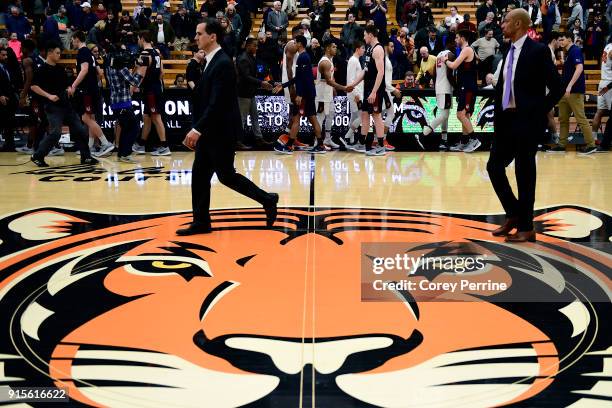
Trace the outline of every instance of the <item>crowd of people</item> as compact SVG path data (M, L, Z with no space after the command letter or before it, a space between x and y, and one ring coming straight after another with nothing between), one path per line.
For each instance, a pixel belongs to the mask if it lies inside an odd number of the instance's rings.
M260 91L283 92L292 110L286 132L274 144L274 149L286 154L303 145L293 136L297 115L308 117L313 126L316 139L323 138L319 149L349 148L378 155L393 149L386 139L393 116L393 99L399 92L390 81L402 80L401 88L435 89L438 115L416 140L440 130L443 150L472 152L480 149L481 141L475 135L470 119L477 89L494 87L499 78L504 53L509 47L502 34L503 16L512 9L525 8L532 22L527 34L531 39L548 44L553 59L563 74L566 93L559 104L559 131L551 112L549 124L550 134L559 142L550 152L564 151L569 137L569 116L573 114L585 138L584 153L597 152L594 136L611 105L607 84L612 78L609 55L608 34L612 25L612 8L599 0L559 2L555 0L484 0L474 15L460 14L455 6L449 7L449 14L435 21L429 0L397 0L396 8L397 27L388 25L388 6L385 0L350 0L339 38L331 30L332 13L336 10L332 0L275 1L269 8L259 0L207 0L196 3L192 0L186 0L172 12L170 3L156 0L149 6L140 0L132 13L123 9L120 0L105 0L94 4L84 1L37 0L29 2L15 0L7 9L4 17L5 31L0 39L0 74L3 83L0 107L3 113L14 113L18 108L28 112L37 122L30 128L28 144L20 149L24 153L32 153L40 163L47 154L61 154L53 126L42 119L49 103L35 83L40 69L49 64L49 51L77 49L76 76L71 67L64 72L69 88L66 100L77 100L81 125L85 126L92 156L107 156L113 147L100 128L102 77L112 92L114 79L109 73L111 56L119 49L138 58L146 67L140 76L141 65L121 74L120 79L129 77L128 96L138 89L145 104L144 125L139 136L135 136L131 121L126 127L132 129L126 140L136 139L132 147L134 153L141 154L153 127L161 143L152 152L157 155L170 154L162 118L163 102L163 59L169 58L172 51L194 51L185 73L176 75L172 87L194 89L204 69L204 55L193 44L197 24L207 18L215 18L224 30L220 46L234 62L238 73L238 94L243 122L251 115L253 140L260 147L272 144L264 139L259 128L254 96ZM370 99L356 79L368 75L366 67L373 59L373 50L379 43L382 54L382 103L374 113L376 139L366 141L359 112ZM596 114L591 125L585 115L585 58L600 60L602 77ZM350 126L346 135L331 135L334 109L329 106L336 93L347 93L351 112ZM448 146L446 133L449 112L455 96L457 100L457 118L462 124L463 136L457 144ZM3 122L4 150L13 151L12 134L13 120ZM313 107L300 107L296 89L312 89ZM44 133L53 135L47 152L36 153ZM297 19L298 7L307 8L306 18ZM238 142L238 148L248 149L250 144L244 139ZM252 27L259 12L263 21L260 27ZM127 161L133 160L125 149L120 157ZM117 126L116 136L123 134L123 126ZM570 14L565 23L560 16ZM434 6L445 7L443 1Z

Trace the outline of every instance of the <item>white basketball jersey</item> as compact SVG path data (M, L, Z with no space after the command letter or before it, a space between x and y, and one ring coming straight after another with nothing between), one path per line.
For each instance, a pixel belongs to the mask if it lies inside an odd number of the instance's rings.
M436 62L436 69L435 92L437 94L452 94L453 88L447 76L448 72L447 64L443 61L443 57L449 54L451 52L448 50L444 50L437 55Z
M289 80L286 69L287 63L287 59L286 52L287 46L291 43L295 41L291 39L287 44L284 49L283 53L282 68L282 82L284 83ZM293 59L293 63L291 68L293 77L295 77L297 64L297 59L299 54L296 52ZM284 88L284 93L287 103L291 103L291 100L289 91L289 87Z
M391 63L387 55L385 53L385 89L387 93L393 92L394 88L392 84L393 68Z
M604 49L603 54L601 60L601 79L602 83L606 84L612 82L612 58L609 58L608 55L612 50L612 44L608 44Z
M362 70L360 62L358 58L353 55L349 60L347 70L347 84L353 83L357 76L359 76L363 70ZM362 101L363 99L363 80L354 88L353 92L348 94L350 100L354 100L354 96L359 96Z
M316 96L315 101L320 102L333 102L333 87L327 84L326 80L321 74L321 63L325 61L329 62L331 68L330 73L331 79L334 79L334 68L333 63L327 56L323 56L319 62L317 71L316 84Z

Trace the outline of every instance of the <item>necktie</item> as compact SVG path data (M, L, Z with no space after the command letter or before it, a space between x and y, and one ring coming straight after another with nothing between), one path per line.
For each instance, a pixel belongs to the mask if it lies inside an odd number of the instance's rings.
M513 75L512 77L514 54L515 47L516 46L512 45L508 57L508 62L506 70L505 81L505 89L502 104L503 110L507 109L509 105L512 92L512 85Z
M0 69L1 67L2 71L6 76L9 82L11 81L10 75L8 71L4 66L5 65L0 64Z

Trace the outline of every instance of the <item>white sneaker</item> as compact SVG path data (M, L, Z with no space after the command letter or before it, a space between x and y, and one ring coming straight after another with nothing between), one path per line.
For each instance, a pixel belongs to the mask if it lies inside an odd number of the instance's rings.
M481 146L481 142L477 139L475 138L476 139L471 139L468 143L464 148L463 152L467 153L471 153L475 151Z
M132 151L137 154L145 154L145 147L136 143L134 143L132 147Z
M152 156L166 156L171 155L171 152L169 148L160 146L161 147L159 147L153 151L151 153Z
M25 154L32 155L33 153L33 149L26 146L22 146L24 147L18 147L14 150L17 150L15 151L21 154Z
M465 144L459 142L459 143L456 144L450 147L450 151L457 152L462 152L466 146Z
M122 162L127 163L134 164L139 162L130 155L127 156L121 156L117 159Z
M339 149L340 146L332 140L331 136L327 137L325 137L324 141L324 145L325 145L333 149Z
M61 148L55 148L55 147L51 149L47 156L63 156L65 153L64 149L60 147Z
M384 147L380 146L376 147L374 147L369 150L365 153L368 156L381 156L385 155L386 150Z
M350 147L351 149L352 150L356 152L363 153L365 152L365 145L358 142Z
M103 157L107 156L111 154L115 148L114 144L110 143L103 145L96 151L91 154L95 157Z

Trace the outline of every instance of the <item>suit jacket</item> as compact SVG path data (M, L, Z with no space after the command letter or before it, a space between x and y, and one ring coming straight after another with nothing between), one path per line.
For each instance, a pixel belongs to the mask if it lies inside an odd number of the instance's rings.
M208 61L202 77L195 88L192 102L194 123L193 128L202 134L203 143L198 143L198 148L206 148L210 147L214 149L222 146L227 149L230 145L233 150L235 142L242 132L242 122L237 98L235 69L230 59L223 50L219 50L213 57L212 61Z
M278 36L283 34L286 30L289 24L288 17L286 13L282 11L278 14L273 10L268 14L266 22L266 26L271 30L272 34L272 38L276 40ZM281 31L279 32L275 30L275 27L280 27Z
M524 130L525 134L534 135L539 138L544 134L547 124L547 114L558 102L563 94L561 79L552 61L549 48L545 45L534 41L527 37L521 51L514 76L514 96L517 112L519 126ZM502 71L495 89L495 127L499 129L498 121L502 112L502 102L504 86L504 65L502 65ZM502 64L505 64L509 49L505 51Z
M8 75L10 75L7 65L5 63L4 70L0 67L0 96L4 96L9 98L8 108L15 107L17 103L17 94L12 77L11 77L10 81ZM0 108L7 108L3 105L0 105Z
M236 62L236 67L238 75L238 96L244 98L253 98L258 90L261 86L262 81L257 78L257 72L256 61L254 57L245 51L238 58Z

